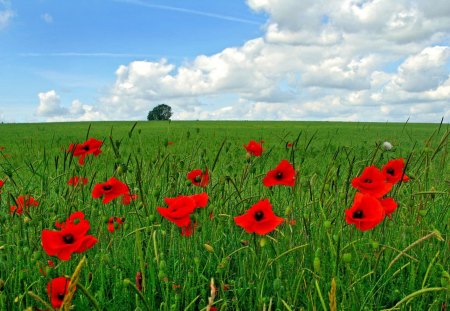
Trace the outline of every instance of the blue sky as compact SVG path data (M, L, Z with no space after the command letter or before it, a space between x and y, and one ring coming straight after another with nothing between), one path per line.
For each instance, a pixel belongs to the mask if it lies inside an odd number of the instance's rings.
M426 1L400 0L393 5L389 0L369 1L338 1L256 0L214 1L204 0L186 1L116 0L110 1L0 0L0 120L7 122L25 122L91 120L144 120L148 110L160 103L172 105L175 119L327 120L372 121L405 121L408 117L417 122L439 122L441 117L449 118L450 74L450 10L445 0L437 0L431 9Z

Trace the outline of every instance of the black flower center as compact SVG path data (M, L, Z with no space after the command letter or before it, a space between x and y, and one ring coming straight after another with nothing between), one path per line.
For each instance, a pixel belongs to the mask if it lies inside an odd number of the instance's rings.
M64 299L64 295L65 297L64 293L58 293L57 296L58 300L59 300L63 301Z
M354 217L352 218L358 219L362 219L363 217L363 212L362 210L358 210L354 212L352 216Z
M196 176L194 179L195 182L200 182L201 180L201 176Z
M106 191L110 191L112 188L112 186L110 185L105 185L107 186L103 186L103 190Z
M85 147L84 145L82 149L86 151L90 151L88 150L90 149L88 145L85 145Z
M393 176L394 174L395 176L395 172L393 168L388 168L386 171L388 174Z
M261 211L257 211L254 215L255 220L257 221L261 221L264 217L264 213Z
M67 234L63 236L63 239L65 243L70 244L74 243L74 239L75 240L73 235L71 234Z
M367 178L364 180L364 183L369 183L369 184L373 182L371 179Z
M281 180L283 177L283 173L281 172L277 172L275 177L277 180Z

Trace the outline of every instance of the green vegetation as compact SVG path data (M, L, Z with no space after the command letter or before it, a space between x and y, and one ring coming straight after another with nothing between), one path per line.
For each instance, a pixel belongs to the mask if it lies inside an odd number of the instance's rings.
M113 122L40 124L0 124L0 179L6 180L0 195L0 310L22 310L29 307L48 308L46 285L53 278L77 272L78 285L72 302L76 310L102 309L107 310L206 310L211 292L210 283L213 278L216 289L213 305L219 310L328 310L336 304L338 310L379 310L393 308L417 310L440 310L449 304L450 287L449 210L449 124L330 123L318 122ZM373 230L362 232L345 222L345 212L352 204L355 193L350 181L370 164L380 167L389 160L404 157L410 182L395 185L390 194L399 205L398 209ZM74 211L82 211L91 224L90 233L100 240L94 247L65 261L47 255L40 244L42 229L54 229L55 221L63 221ZM199 224L191 237L180 236L180 229L157 213L156 206L166 206L164 198L203 192L209 195L209 205L195 211L191 218ZM269 199L276 214L288 220L266 236L248 234L234 223L233 217L241 215L252 205L264 198ZM138 194L138 199L126 206L115 200L105 205L90 196L93 186L113 176L127 183L132 193ZM268 170L272 169L283 159L290 161L298 171L296 187L264 187L262 180ZM99 157L86 156L85 165L81 167L67 150L71 143L83 143L89 136L104 141ZM10 215L10 209L19 195L32 195L40 204L22 215ZM209 169L211 180L205 189L187 183L186 173L196 168ZM264 140L262 157L248 157L243 146L250 140ZM112 216L125 217L125 225L111 234L105 222ZM88 177L87 186L70 187L66 183L73 176ZM142 292L134 285L137 272L142 273ZM387 140L395 147L386 152L380 145ZM48 260L53 260L55 267L48 267Z

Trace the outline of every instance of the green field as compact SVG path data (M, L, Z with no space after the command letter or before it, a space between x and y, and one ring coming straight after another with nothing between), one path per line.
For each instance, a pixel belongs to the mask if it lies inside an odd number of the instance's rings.
M0 179L5 181L0 194L0 310L51 309L46 287L50 279L62 276L71 277L79 264L77 289L70 303L77 310L207 310L212 278L216 288L213 306L219 310L333 310L334 299L338 310L446 310L450 302L450 202L449 128L448 124L343 123L331 122L231 122L182 121L176 122L119 122L24 124L0 124L0 168ZM345 210L351 207L356 191L350 182L371 164L380 168L391 159L404 158L409 182L396 184L388 194L399 204L397 210L374 229L362 232L345 221ZM82 253L74 253L67 262L47 255L41 244L42 229L55 229L55 221L63 221L74 211L82 211L90 224L90 234L98 239L98 243ZM198 225L191 237L182 236L178 227L157 213L156 207L166 207L165 199L204 192L209 196L207 207L196 209L190 218ZM235 224L234 217L244 214L252 205L267 197L276 215L287 220L268 235L249 234ZM118 199L106 204L92 197L92 188L113 176L126 183L137 199L125 206ZM264 187L262 180L283 158L293 164L297 172L295 187ZM88 137L104 141L99 156L88 155L82 167L68 150L70 144L83 143ZM191 185L185 177L192 169L207 169L211 172L209 184L204 188ZM32 206L21 215L9 212L19 195L30 195L39 202L39 206ZM243 147L249 140L264 141L262 157L249 157ZM112 233L108 231L106 223L111 216L125 217L125 224ZM85 186L70 187L66 183L73 176L83 176L89 180ZM136 288L135 277L139 271L142 276L142 290ZM388 152L381 147L388 140L394 147ZM54 267L49 267L48 260L54 261Z

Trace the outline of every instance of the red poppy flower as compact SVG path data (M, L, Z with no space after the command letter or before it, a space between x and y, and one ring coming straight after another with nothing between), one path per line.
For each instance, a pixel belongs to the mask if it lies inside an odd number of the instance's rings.
M32 196L27 196L29 195L24 196L20 195L16 200L16 206L11 206L10 209L10 213L13 214L15 213L21 215L23 214L24 210L28 209L31 206L38 206L39 202L35 200Z
M259 143L253 140L250 140L248 144L249 145L243 145L246 150L250 155L257 156L261 156L263 149L261 143L263 142Z
M294 145L291 143L287 143L286 146L288 148L290 148Z
M48 282L47 287L47 292L53 308L60 308L63 302L65 296L68 292L69 287L70 283L70 278L62 277L57 277Z
M362 193L371 195L377 198L380 198L390 191L392 187L392 183L386 183L385 180L386 179L384 175L379 169L372 165L372 166L365 168L361 175L362 176L357 177L352 180L352 186L362 192Z
M252 206L244 215L234 217L235 223L249 233L255 233L261 235L267 234L275 229L279 225L284 221L284 219L275 215L272 209L272 205L270 203L268 199L260 201Z
M364 231L371 229L381 223L385 216L385 211L380 201L374 197L370 195L360 193L356 193L352 207L345 211L346 217L346 222L349 224L354 224L359 230Z
M263 184L268 187L271 187L277 185L295 186L295 171L293 166L286 160L282 160L274 170L269 171L263 180Z
M3 187L4 183L4 181L0 179L0 189Z
M59 231L44 229L41 235L42 245L46 253L50 256L56 256L61 260L69 260L72 253L81 253L93 247L98 241L96 238L91 235L86 235L90 228L89 220L84 219L84 214L81 212L75 212L66 221L61 224L56 225L62 229Z
M94 154L92 155L97 156L103 151L99 150L103 143L102 141L92 138L91 138L82 144L75 144L77 145L71 144L69 147L69 152L73 152L73 156L75 157L79 157L79 161L78 161L80 165L84 165L84 160L87 154Z
M384 209L385 214L390 218L391 218L391 214L396 210L398 206L396 202L395 202L393 198L387 198L380 201L380 202Z
M77 186L78 184L85 185L87 184L88 180L89 179L81 177L75 176L68 180L67 184L73 186Z
M112 176L109 180L104 183L100 183L95 185L92 193L92 198L99 198L103 196L102 204L106 204L112 200L121 196L129 195L129 189L127 185L119 180L113 177ZM122 202L126 205L129 204L131 200L131 197L124 197Z
M186 227L191 223L190 215L195 209L197 206L195 200L190 197L186 196L179 196L175 198L164 198L169 208L157 207L157 211L164 217L175 224L180 227Z
M108 231L112 233L113 232L117 229L120 229L121 225L124 224L125 218L117 217L110 217L107 223L107 227Z
M193 170L187 174L187 177L192 183L193 184L197 186L204 187L209 183L209 176L208 169L206 169L204 173L201 169L195 169Z
M206 206L208 202L208 194L205 192L202 193L189 196L191 198L195 201L196 207L197 208L202 208Z
M382 171L383 175L385 176L386 182L394 184L400 181L401 179L404 183L405 182L409 181L409 177L405 174L403 173L404 167L404 160L405 159L401 158L400 159L390 160L387 164L383 166ZM403 180L402 178L403 175Z

